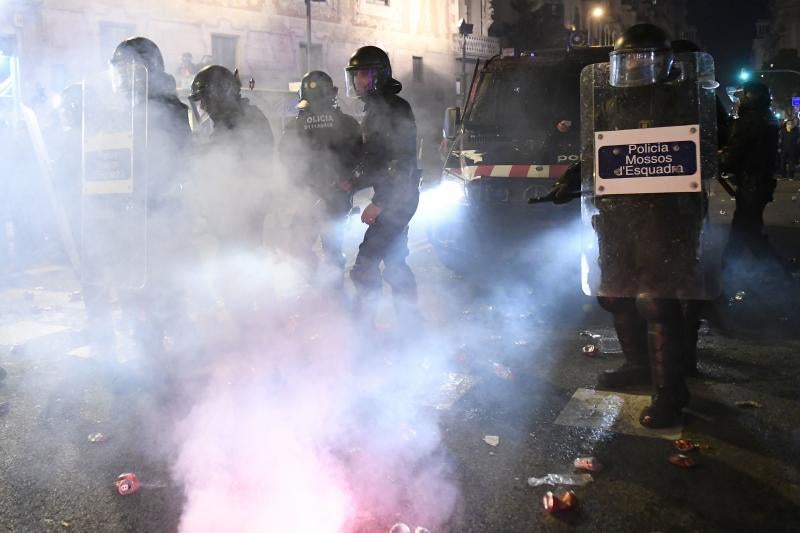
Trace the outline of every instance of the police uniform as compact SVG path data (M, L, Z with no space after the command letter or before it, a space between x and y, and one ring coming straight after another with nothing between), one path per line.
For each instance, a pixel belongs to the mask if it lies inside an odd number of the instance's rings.
M325 260L339 271L344 271L345 259L342 249L344 222L352 206L352 192L340 188L340 182L348 179L355 168L361 145L361 132L358 122L352 117L342 112L335 102L335 91L327 74L315 71L306 75L301 83L312 87L304 92L301 88L301 100L297 117L288 127L281 142L279 151L282 162L291 173L293 181L301 186L304 194L308 194L314 204L299 217L298 224L302 229L300 254L309 258L310 263L316 264L311 248L319 237ZM317 100L309 93L323 84L334 94L326 94Z
M367 45L354 52L346 69L349 78L348 91L354 89L365 104L362 124L363 146L355 181L356 188L372 187L374 191L372 203L380 209L380 214L373 220L365 220L369 224L350 275L361 297L361 304L379 291L381 284L380 262L384 264L383 277L392 288L396 310L401 320L418 319L416 307L417 286L414 274L406 262L408 254L408 225L418 206L420 173L417 167L416 148L416 123L409 103L398 95L403 86L391 77L391 69L387 54L378 48ZM369 81L365 88L360 86L358 81L359 71Z

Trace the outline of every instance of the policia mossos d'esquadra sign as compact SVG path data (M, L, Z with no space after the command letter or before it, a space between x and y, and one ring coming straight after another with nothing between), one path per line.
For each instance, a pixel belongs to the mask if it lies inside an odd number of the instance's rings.
M708 197L711 182L717 171L715 86L713 60L707 53L679 54L668 78L653 83L631 86L615 86L610 83L610 63L588 65L581 73L581 106L582 254L582 288L586 294L608 297L634 298L645 294L653 298L713 300L719 293L719 247L709 224Z
M143 287L146 283L148 254L147 237L148 207L147 203L148 73L143 65L132 62L115 66L110 77L108 70L86 78L83 83L82 118L82 192L81 229L82 283L112 288L135 289Z
M621 194L699 192L702 178L699 145L699 124L689 125L595 132L595 178L594 195Z

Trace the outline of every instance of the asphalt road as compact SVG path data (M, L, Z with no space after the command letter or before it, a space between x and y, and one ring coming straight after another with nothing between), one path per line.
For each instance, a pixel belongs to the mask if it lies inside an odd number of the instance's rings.
M550 272L556 281L456 275L442 267L419 226L411 231L409 261L417 275L423 324L409 332L396 324L387 288L374 331L351 324L345 311L285 273L268 278L269 299L253 312L257 325L235 329L236 316L203 305L204 299L194 294L191 325L173 335L164 359L154 361L134 349L122 314L116 314L116 350L87 344L85 314L76 278L62 265L43 265L13 277L0 294L0 364L9 374L0 384L0 531L171 532L226 531L388 531L394 522L451 532L608 531L797 531L800 527L800 331L791 312L793 282L768 280L730 288L717 309L729 331L705 323L700 340L700 377L689 380L692 397L681 426L657 433L638 426L638 412L648 402L647 389L610 393L594 390L596 373L622 363L608 317L570 281ZM781 182L778 202L767 211L773 241L787 259L798 256L796 182ZM605 466L586 485L529 486L528 477L575 473L574 459L592 455ZM542 508L545 492L574 489L578 505L553 515ZM701 448L688 453L698 465L688 470L669 463L675 438L697 441ZM136 494L120 496L112 483L122 472L135 472L144 485ZM362 227L353 219L346 244L351 258ZM101 431L108 441L91 443L87 436ZM340 493L348 493L349 503L336 506ZM597 346L591 357L583 353L586 345Z

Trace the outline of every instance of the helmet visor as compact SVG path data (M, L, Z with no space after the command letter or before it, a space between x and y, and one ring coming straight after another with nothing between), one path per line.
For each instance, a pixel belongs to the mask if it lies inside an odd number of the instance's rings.
M633 87L649 85L668 79L674 56L667 50L640 50L632 51L625 50L610 53L610 85L617 87Z
M110 71L111 85L114 93L126 96L137 101L143 101L147 99L148 83L148 72L146 67L140 63L133 61L118 61L110 63Z
M378 91L379 81L379 68L375 67L366 67L355 69L345 69L347 96L353 98L363 97Z
M208 112L207 112L200 99L190 99L189 102L191 111L190 116L190 127L193 133L197 137L208 137L213 129L213 123Z

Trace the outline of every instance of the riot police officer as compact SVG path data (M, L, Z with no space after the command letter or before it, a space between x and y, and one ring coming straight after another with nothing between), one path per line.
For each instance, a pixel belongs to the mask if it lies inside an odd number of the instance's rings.
M146 210L146 220L126 220L131 226L145 224L147 250L129 250L129 254L146 255L146 269L141 286L131 285L118 288L124 313L133 320L134 332L142 350L150 357L156 357L163 351L166 331L184 317L184 295L179 283L178 262L183 259L179 244L184 241L184 218L181 196L181 177L178 166L191 141L187 107L177 99L175 79L165 72L163 57L157 45L151 40L144 37L132 37L121 42L114 51L110 61L113 83L131 99L137 108L147 108L147 112L133 113L141 132L146 129L147 141L143 152L133 153L136 172L146 167L146 185L137 181L128 202L138 207L128 211ZM110 205L117 201L109 197L103 201ZM125 211L115 210L117 217L122 217ZM142 69L146 70L146 75L136 75ZM138 261L139 257L132 257L132 262Z
M798 141L798 131L796 121L791 119L787 119L781 128L780 133L780 174L785 178L794 179L797 161Z
M301 256L307 257L313 269L316 262L311 248L319 236L325 261L336 270L335 286L341 285L345 264L345 258L342 249L344 223L352 205L352 192L342 189L340 183L350 178L355 167L361 145L361 131L358 122L352 117L342 112L337 103L337 88L328 74L321 71L312 71L303 76L299 93L298 114L296 120L288 126L280 144L280 157L285 167L295 176L311 204L301 209L293 226L303 234L298 238Z
M652 382L654 390L651 404L640 414L640 423L649 428L668 427L677 421L690 396L684 380L684 319L681 300L711 300L719 293L717 263L709 254L702 229L707 215L707 181L715 174L716 129L714 93L697 80L713 78L713 64L706 54L684 55L682 63L687 70L682 73L673 67L674 56L665 32L656 26L642 23L629 28L617 41L609 63L589 66L582 74L582 103L594 136L585 138L581 169L583 188L594 191L594 197L584 196L585 228L593 237L586 240L587 278L602 307L611 313L626 361L620 368L601 373L598 380L602 387L615 388ZM654 140L664 136L664 141L642 146L664 150L672 164L644 170L670 176L667 180L637 178L637 158L625 159L624 154L645 134L641 128L657 128L649 133ZM573 167L550 195L558 202L568 199L576 173ZM692 157L683 155L699 149L700 168L693 169ZM617 145L604 145L614 138L624 140ZM648 165L652 158L644 158L639 164ZM689 139L677 141L682 134Z
M388 55L376 46L363 46L352 55L346 68L348 96L356 96L365 103L362 125L363 147L353 185L357 189L373 187L374 193L370 204L363 210L361 219L368 227L350 275L356 287L358 296L357 307L363 311L372 312L375 304L373 298L382 286L380 264L384 264L383 277L392 288L396 310L401 320L416 318L416 279L406 260L408 253L408 225L418 206L420 172L417 167L416 148L416 124L410 104L398 95L402 88L400 82L392 78L392 71Z
M195 119L201 121L206 114L213 124L209 144L200 150L197 157L201 172L206 167L218 176L205 176L223 186L211 195L207 192L202 195L217 204L226 199L228 205L217 205L210 224L224 245L247 243L253 247L261 247L263 238L263 224L266 211L266 198L272 159L273 143L273 134L268 120L261 110L241 95L241 84L238 73L219 65L209 65L198 72L193 81L189 97ZM215 198L208 196L225 195Z
M768 87L760 81L750 81L742 86L739 99L738 117L733 123L728 143L720 155L720 169L733 175L736 186L736 209L733 217L729 241L724 255L728 259L738 257L745 248L757 257L763 258L777 255L763 234L763 214L767 204L772 201L777 182L774 175L778 140L778 128L770 112L771 96Z
M244 147L257 147L261 153L272 154L273 138L268 119L260 110L241 95L241 84L238 73L219 65L209 65L198 72L193 81L189 98L196 116L207 113L213 123L212 137L219 142L228 142Z

